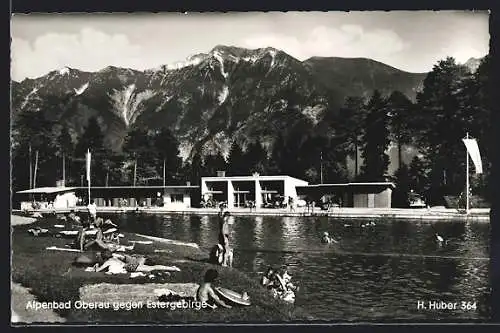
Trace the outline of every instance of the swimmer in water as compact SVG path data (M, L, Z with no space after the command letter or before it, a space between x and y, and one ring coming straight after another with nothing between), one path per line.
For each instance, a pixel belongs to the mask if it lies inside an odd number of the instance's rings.
M330 237L329 233L325 231L323 234L321 241L325 244L338 243L333 237Z

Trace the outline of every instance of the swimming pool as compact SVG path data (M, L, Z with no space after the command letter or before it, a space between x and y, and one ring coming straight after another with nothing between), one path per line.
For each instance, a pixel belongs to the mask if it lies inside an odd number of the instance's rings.
M253 217L231 217L231 238L234 249L234 267L246 272L256 278L270 266L287 265L294 281L301 287L296 296L296 304L305 307L309 313L320 319L338 322L395 322L399 321L434 322L488 321L490 317L489 296L490 292L489 271L489 223L395 221L375 221L369 225L364 221L342 220L325 217ZM139 215L129 214L120 216L119 223L125 230L197 243L208 249L217 242L218 228L217 216L177 215ZM327 231L341 241L338 245L325 245L318 242L323 231ZM431 302L457 303L457 309L434 309ZM441 246L436 242L435 233L439 233L446 240L446 244ZM426 309L419 305L423 301Z

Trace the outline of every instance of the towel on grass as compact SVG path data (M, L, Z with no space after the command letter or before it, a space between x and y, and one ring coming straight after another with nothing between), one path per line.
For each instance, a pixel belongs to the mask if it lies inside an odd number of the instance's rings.
M120 284L100 283L98 284L85 285L79 289L81 301L92 302L126 302L133 301L138 302L157 301L159 296L169 293L173 293L188 298L194 298L199 285L195 283L165 283L129 284Z

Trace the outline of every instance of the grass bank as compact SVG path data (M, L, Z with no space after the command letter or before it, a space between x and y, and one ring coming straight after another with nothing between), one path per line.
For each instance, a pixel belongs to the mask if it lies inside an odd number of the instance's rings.
M273 322L291 322L315 319L301 308L283 303L272 298L270 294L255 281L236 269L219 267L206 263L207 254L200 249L179 245L154 242L152 245L137 244L134 252L144 254L157 264L176 265L182 272L175 272L163 282L174 283L201 282L205 271L209 268L216 268L219 272L219 279L217 285L238 291L247 291L252 301L252 305L248 307L234 307L230 309L203 310L185 309L170 310L166 309L144 309L124 310L102 309L85 310L79 309L54 310L69 323L194 323L208 322L212 323ZM41 302L63 302L79 300L79 288L85 285L100 283L127 284L158 283L145 278L132 279L127 276L115 276L92 272L86 272L81 268L75 267L71 264L78 253L45 250L50 246L64 247L71 239L48 237L33 237L26 230L36 226L50 229L55 224L62 224L51 218L45 218L28 225L20 225L13 227L12 240L12 280L30 289L32 294ZM132 234L125 233L125 240L145 240ZM160 249L161 253L153 251Z

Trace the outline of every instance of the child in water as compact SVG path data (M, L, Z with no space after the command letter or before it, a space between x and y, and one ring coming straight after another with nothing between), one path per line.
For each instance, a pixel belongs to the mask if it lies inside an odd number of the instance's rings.
M321 240L323 244L339 243L332 237L330 237L329 233L325 231Z
M213 269L209 269L205 274L203 283L201 284L196 293L196 297L197 301L204 302L210 306L210 307L215 308L219 305L226 308L231 308L231 306L225 303L217 296L212 287L212 283L216 281L218 277L218 272Z

